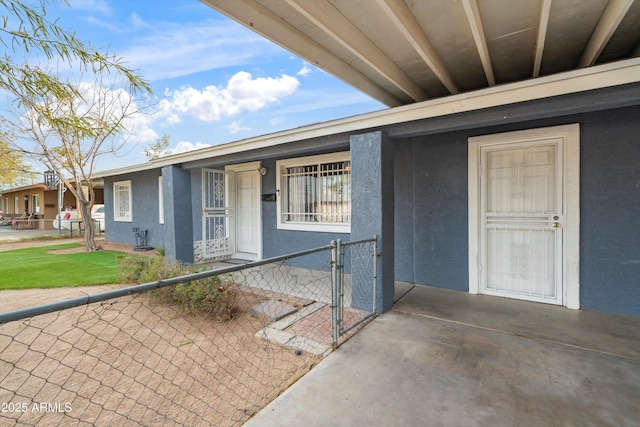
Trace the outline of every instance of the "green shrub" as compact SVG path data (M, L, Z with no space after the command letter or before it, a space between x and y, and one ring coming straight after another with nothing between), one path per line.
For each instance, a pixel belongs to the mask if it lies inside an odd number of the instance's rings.
M173 291L173 299L186 311L194 315L201 314L211 317L218 321L227 321L232 319L234 314L237 310L237 292L233 285L229 283L223 283L218 276L180 284L176 285Z
M155 290L152 295L156 301L163 303L170 303L175 302L187 312L194 315L205 315L213 318L218 321L227 321L232 319L234 314L237 310L237 292L232 283L225 283L217 276L207 278L166 287ZM200 271L197 267L184 265L177 262L168 262L162 257L137 255L133 254L120 259L119 263L123 283L146 283L186 275Z
M122 283L143 283L152 282L168 278L175 277L188 273L187 269L181 264L177 262L167 262L164 258L156 256L147 256L131 254L124 257L119 260L119 265L121 273L121 279Z

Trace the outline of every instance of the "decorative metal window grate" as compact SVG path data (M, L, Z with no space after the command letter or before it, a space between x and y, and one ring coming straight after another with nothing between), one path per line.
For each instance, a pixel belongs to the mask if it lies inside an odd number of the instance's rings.
M284 168L282 177L286 193L286 202L283 207L282 218L284 222L335 224L350 224L351 194L350 161L344 161L309 165L288 167Z

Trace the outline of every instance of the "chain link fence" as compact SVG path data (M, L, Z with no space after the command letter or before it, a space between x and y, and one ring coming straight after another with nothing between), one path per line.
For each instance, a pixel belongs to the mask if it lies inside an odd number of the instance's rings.
M234 426L242 424L344 341L375 312L375 274L376 240L350 243L333 242L329 246L244 265L235 265L36 307L0 314L0 425L203 425ZM217 276L231 315L227 318L214 310L196 317L183 307L162 302L161 291Z

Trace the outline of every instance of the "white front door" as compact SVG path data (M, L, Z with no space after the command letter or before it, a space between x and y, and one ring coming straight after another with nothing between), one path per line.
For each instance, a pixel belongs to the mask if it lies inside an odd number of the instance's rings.
M579 210L577 181L579 164L577 126L562 127L510 133L470 139L470 190L469 194L470 212L470 292L555 304L564 304L576 309L579 305L578 278L579 272L568 267L575 267L579 252ZM565 286L570 282L569 293Z
M481 147L481 195L482 217L481 256L482 262L481 293L558 304L562 304L563 287L562 282L562 244L564 216L562 182L562 139Z
M237 214L236 219L237 226L236 239L236 257L242 258L255 259L259 259L260 232L259 228L260 220L260 174L256 171L243 171L235 173L236 191L236 210Z

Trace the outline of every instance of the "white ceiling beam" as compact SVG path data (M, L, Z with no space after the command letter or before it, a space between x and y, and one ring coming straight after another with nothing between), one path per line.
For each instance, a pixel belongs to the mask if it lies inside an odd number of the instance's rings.
M535 51L535 55L533 73L534 78L538 77L540 72L542 59L544 51L545 44L548 25L550 17L550 13L552 0L542 0L541 3L537 37Z
M495 86L495 79L493 71L488 47L477 1L478 0L462 0L462 2L476 45L485 73L488 84L491 86Z
M404 0L377 0L380 6L398 29L415 50L444 86L448 89L451 94L458 94L460 91L449 71L432 45L413 14L407 6Z
M394 107L407 104L398 98L347 63L336 56L254 0L236 0L232 1L220 0L200 0L205 4L291 52L363 92L387 106Z
M367 64L393 85L415 101L423 101L427 99L425 92L410 78L386 55L348 20L345 16L328 1L312 0L286 0L287 3L325 32L330 37Z
M607 44L634 1L635 0L611 0L608 4L602 16L587 45L576 68L582 68L594 65L596 61Z

